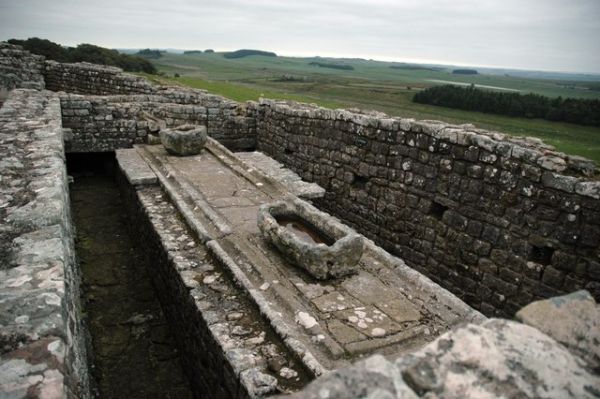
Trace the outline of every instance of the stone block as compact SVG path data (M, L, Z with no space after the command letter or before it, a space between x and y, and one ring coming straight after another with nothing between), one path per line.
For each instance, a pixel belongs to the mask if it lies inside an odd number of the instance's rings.
M167 151L171 154L179 156L183 156L196 155L200 153L207 141L207 130L205 126L184 125L173 129L164 129L160 131L161 141Z
M600 307L587 291L578 291L567 295L534 302L520 310L516 315L517 320L533 327L550 336L567 347L570 351L586 360L592 368L600 368Z

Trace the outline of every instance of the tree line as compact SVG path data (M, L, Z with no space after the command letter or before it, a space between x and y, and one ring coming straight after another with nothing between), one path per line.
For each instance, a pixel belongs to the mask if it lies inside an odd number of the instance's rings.
M228 59L232 59L241 58L254 55L262 56L277 57L276 53L272 52L258 50L240 49L242 50L238 50L231 52L227 52L223 54L223 57Z
M600 126L600 99L551 98L536 94L507 93L483 90L472 87L460 87L452 85L430 87L415 94L413 101L418 103L448 107L472 111L528 118L539 118L554 121L568 122L581 125Z
M87 62L104 65L115 66L119 67L126 71L137 72L144 72L152 74L156 74L157 70L151 62L141 57L123 54L119 53L118 51L97 46L90 44L80 44L76 47L64 47L49 40L37 38L31 38L24 40L12 39L8 40L9 43L22 46L26 50L32 53L44 56L48 59L60 62Z
M454 74L471 75L477 75L478 73L478 71L473 69L455 69L451 72Z
M321 62L313 61L315 62L310 62L309 65L314 66L318 66L318 67L334 69L345 70L354 70L354 68L352 65L342 64L335 64L331 63Z

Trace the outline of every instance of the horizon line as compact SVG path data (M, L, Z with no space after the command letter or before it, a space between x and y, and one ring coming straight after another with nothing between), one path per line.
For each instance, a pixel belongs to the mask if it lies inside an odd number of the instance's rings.
M272 52L279 56L294 58L313 58L317 57L326 58L349 59L360 59L368 61L385 62L393 63L394 62L411 63L421 65L467 67L532 72L570 74L600 76L600 71L579 71L552 69L517 67L502 65L492 65L463 63L459 61L449 61L432 59L395 57L393 56L373 55L351 56L332 53L325 55L317 55L306 52L279 52L275 50L253 49L249 47L242 47L231 50L227 48L217 50L209 46L205 49L213 49L215 53L229 52L244 49L248 49ZM139 50L146 49L167 51L168 50L192 51L196 50L205 51L198 48L172 47L150 47L144 46L140 47L112 46L106 46L105 48L117 50ZM84 43L79 43L75 45L57 43L63 46L69 47L73 47ZM102 45L91 43L87 43L103 47ZM19 40L28 40L26 39L16 39ZM7 38L2 41L7 41Z

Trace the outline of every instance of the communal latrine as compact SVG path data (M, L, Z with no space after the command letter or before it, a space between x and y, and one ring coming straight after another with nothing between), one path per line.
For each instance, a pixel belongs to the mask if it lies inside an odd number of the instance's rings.
M131 227L126 205L115 180L118 169L113 151L101 153L67 154L67 170L72 179L70 186L72 215L76 233L75 247L82 278L82 299L86 325L91 339L88 348L93 391L99 398L193 397L189 383L180 363L178 349L169 324L164 315L149 274L151 269L142 248L130 236L136 232Z

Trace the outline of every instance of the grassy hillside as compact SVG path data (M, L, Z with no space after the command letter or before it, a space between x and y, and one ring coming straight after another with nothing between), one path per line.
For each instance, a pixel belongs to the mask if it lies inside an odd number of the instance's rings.
M238 101L255 100L261 97L287 99L318 104L329 108L352 107L382 111L390 115L423 119L436 119L454 123L472 123L480 127L516 135L527 135L541 138L565 152L584 156L600 162L600 128L587 127L546 121L500 116L412 103L412 97L417 90L446 81L495 87L499 90L517 90L524 93L532 92L552 97L600 98L600 92L582 89L589 86L591 82L579 82L522 78L498 75L452 75L452 66L447 69L410 66L389 68L399 63L392 63L354 59L301 58L252 56L236 59L225 59L222 53L207 54L181 55L167 53L152 62L169 77L179 73L179 78L160 78L163 83L178 84L204 89ZM328 62L350 65L354 68L346 70L323 68L309 64L313 62Z

